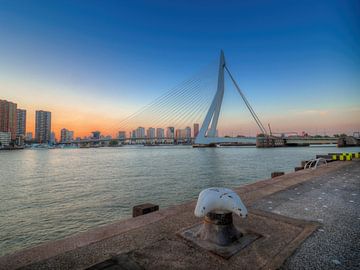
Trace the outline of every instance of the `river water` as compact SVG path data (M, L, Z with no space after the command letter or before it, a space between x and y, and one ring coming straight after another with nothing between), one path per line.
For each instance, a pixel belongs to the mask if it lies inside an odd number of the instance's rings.
M269 177L272 171L293 171L294 167L300 165L300 161L314 158L316 154L346 151L359 152L360 148L337 149L336 147L310 147L259 149L252 147L192 148L188 146L156 146L152 147L134 146L125 146L117 148L71 149L0 151L0 255L7 254L19 249L39 244L46 241L60 238L121 219L130 217L134 205L147 202L159 204L161 208L195 199L201 190L212 186L233 187L239 186Z

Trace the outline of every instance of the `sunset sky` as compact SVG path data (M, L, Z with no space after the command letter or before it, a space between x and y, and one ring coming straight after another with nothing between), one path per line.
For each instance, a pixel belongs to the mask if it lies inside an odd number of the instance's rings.
M84 136L97 129L106 134L115 135L119 129L121 120L139 109L212 62L216 63L220 50L224 50L228 65L264 124L271 123L273 131L292 131L325 134L360 132L360 1L320 1L136 1L40 1L0 0L0 98L16 102L19 108L27 109L27 131L33 131L35 110L48 110L52 112L53 129L59 137L60 129L64 127L75 131L75 136ZM224 102L223 120L220 125L221 133L255 135L257 130L239 97L229 95ZM230 101L238 98L238 105Z

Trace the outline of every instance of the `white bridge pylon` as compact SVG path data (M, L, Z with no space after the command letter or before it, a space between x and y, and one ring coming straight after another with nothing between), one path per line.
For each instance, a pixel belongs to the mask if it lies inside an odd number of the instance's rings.
M235 87L239 93L245 104L253 117L259 128L261 133L267 134L267 132L256 114L247 100L245 96L234 79L226 65L224 53L221 49L220 58L219 68L218 75L218 79L217 90L210 107L206 115L200 130L195 140L195 144L200 145L211 145L221 143L255 143L255 138L237 137L217 137L216 134L217 126L219 117L224 94L224 75L226 70L229 76Z

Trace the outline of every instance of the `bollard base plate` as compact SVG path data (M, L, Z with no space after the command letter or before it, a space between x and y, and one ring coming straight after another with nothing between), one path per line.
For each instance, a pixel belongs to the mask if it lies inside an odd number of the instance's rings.
M230 259L229 258L248 246L256 240L262 237L261 235L255 232L247 230L242 230L238 228L236 229L243 234L242 236L230 244L226 246L222 246L215 243L209 241L203 240L199 237L199 229L200 231L204 223L200 223L190 227L186 228L178 233L178 235L200 247L206 250L222 257L226 259Z

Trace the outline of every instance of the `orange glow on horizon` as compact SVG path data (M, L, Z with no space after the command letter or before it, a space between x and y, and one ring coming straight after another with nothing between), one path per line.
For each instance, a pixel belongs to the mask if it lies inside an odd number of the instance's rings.
M137 110L139 105L121 104L122 111L117 105L99 101L89 101L83 102L75 98L64 101L58 98L52 99L37 100L33 94L25 103L23 97L14 95L15 91L0 97L1 98L17 103L18 107L27 111L27 132L34 132L35 122L35 110L42 110L50 111L52 114L52 131L54 131L58 140L60 137L60 132L62 128L74 131L74 138L79 137L90 136L92 131L98 130L104 135L110 135L114 137L118 135L118 130L126 131L128 135L131 130L136 128L137 123L131 123L125 126L121 125L122 120ZM360 130L360 107L345 107L334 109L295 109L287 111L281 111L273 110L266 112L258 112L258 115L266 128L270 122L273 132L285 132L294 131L300 134L303 131L313 135L318 134L324 134L331 135L341 133L346 133L350 135L354 132ZM254 136L259 132L257 127L248 112L243 115L237 114L237 110L228 114L224 113L224 118L220 118L218 127L220 136L229 135L237 135ZM155 126L149 121L147 125L146 123L138 124L146 128L151 126L155 128L159 127L166 128L166 126ZM193 130L193 122L188 124Z
M349 112L345 111L340 112L306 111L302 113L295 113L291 115L264 117L262 120L267 129L267 123L271 123L273 132L287 132L294 131L300 134L303 131L313 135L318 134L322 135L325 133L329 135L340 133L346 133L351 134L355 131L360 130L360 123L355 119L360 119L360 110L353 110L351 119L347 116ZM66 128L74 131L74 138L79 137L90 136L92 131L99 130L102 135L110 135L116 137L119 130L126 131L128 135L131 130L136 128L129 125L125 128L121 128L120 122L123 118L116 119L108 116L94 113L84 112L77 110L62 110L58 108L48 111L52 111L52 129L59 140L61 128ZM253 136L258 133L258 128L251 118L241 122L231 119L218 124L219 136L230 135L238 135ZM35 109L27 109L27 132L34 132L35 120ZM145 128L152 126L151 124L147 125L143 124ZM190 126L193 130L193 122Z

